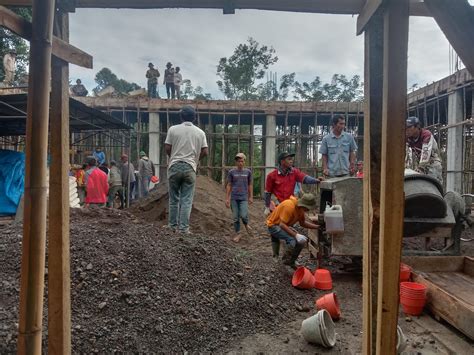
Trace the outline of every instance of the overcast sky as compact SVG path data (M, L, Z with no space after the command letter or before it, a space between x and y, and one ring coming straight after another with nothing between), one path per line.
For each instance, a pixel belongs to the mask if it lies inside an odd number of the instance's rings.
M235 15L223 15L221 10L195 10L191 9L149 10L78 9L70 17L71 43L92 55L94 59L94 69L90 70L71 65L70 79L80 78L90 91L95 85L94 76L102 67L108 67L119 77L146 87L145 72L150 61L163 73L166 62L170 61L176 66L180 66L183 78L191 80L194 86L200 85L215 98L222 100L223 96L217 89L216 67L220 58L230 56L237 45L251 36L260 43L274 47L279 60L271 69L280 76L294 71L299 81L312 81L316 75L329 82L333 73L363 76L363 36L355 36L356 16L307 14L250 10L237 10ZM417 83L421 86L449 75L449 44L433 19L411 17L410 24L408 71L408 86ZM164 94L164 89L161 85L159 93Z

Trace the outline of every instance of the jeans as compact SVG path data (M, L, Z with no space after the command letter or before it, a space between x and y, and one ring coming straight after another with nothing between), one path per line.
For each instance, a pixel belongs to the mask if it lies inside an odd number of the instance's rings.
M175 92L176 94L176 98L179 100L181 98L181 94L180 85L174 85Z
M166 82L166 86L167 98L170 99L170 94L171 96L171 98L174 99L175 97L175 88L174 83L170 83Z
M184 162L177 162L169 168L168 172L169 192L169 226L174 229L177 228L183 232L189 232L189 220L191 212L195 188L196 174L192 166Z
M152 83L148 82L147 87L148 85L148 97L152 98L156 98L158 97L157 90L157 83Z
M124 186L124 193L125 199L127 202L128 200L130 204L131 202L134 198L135 188L136 183L135 181L129 183L129 187L128 190L126 186Z
M118 194L120 199L120 204L121 202L120 208L122 208L125 206L124 205L123 186L113 186L111 187L110 187L108 195L107 207L113 207L113 204L116 194Z
M149 191L149 187L151 180L151 176L143 176L145 177L140 177L140 197L145 197L148 195Z
M270 227L269 226L268 230L271 236L272 243L273 242L279 242L279 240L283 240L286 244L292 246L290 247L295 247L296 245L296 239L291 236L277 225L274 226Z
M249 220L248 215L248 202L247 200L241 201L231 199L231 208L233 215L234 228L235 232L239 232L240 230L240 219L242 219L243 224L247 226Z

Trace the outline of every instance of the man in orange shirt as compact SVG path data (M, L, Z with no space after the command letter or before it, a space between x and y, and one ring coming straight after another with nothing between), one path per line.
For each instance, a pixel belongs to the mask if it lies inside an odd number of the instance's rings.
M316 199L314 195L309 193L304 195L299 199L292 196L278 205L276 209L268 216L266 222L272 241L273 258L279 258L280 240L284 240L287 247L283 260L284 264L288 265L294 268L296 265L296 261L301 251L308 241L307 237L299 233L291 227L298 222L301 227L312 229L319 229L318 225L305 221L305 212L316 209L317 205Z

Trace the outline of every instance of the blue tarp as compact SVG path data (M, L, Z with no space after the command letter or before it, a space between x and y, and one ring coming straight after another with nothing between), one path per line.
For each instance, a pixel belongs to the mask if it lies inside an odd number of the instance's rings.
M10 215L15 214L22 195L24 191L25 165L25 154L20 152L5 150L0 150L0 215Z

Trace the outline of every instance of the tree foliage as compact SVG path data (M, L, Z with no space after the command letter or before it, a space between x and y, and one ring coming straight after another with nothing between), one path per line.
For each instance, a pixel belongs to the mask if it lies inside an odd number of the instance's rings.
M95 81L97 85L93 90L94 94L96 94L107 87L112 86L116 92L121 94L125 94L131 91L136 90L142 88L138 84L129 82L123 79L119 79L116 74L115 74L108 68L103 68L95 75Z
M220 79L217 82L218 87L228 99L254 100L259 98L259 91L269 89L262 86L256 85L256 81L263 78L267 69L279 60L273 48L265 45L260 45L257 41L250 37L248 38L247 43L239 44L234 51L233 55L228 58L226 57L221 58L217 67L217 74Z
M187 80L183 80L182 85L183 89L182 90L181 98L184 99L206 100L211 100L213 99L211 94L210 93L206 93L204 89L200 86L197 86L194 88L190 80L186 79Z
M17 65L16 70L16 78L17 82L22 76L26 74L29 62L29 43L20 37L8 30L0 26L0 56L3 61L4 54L7 54L11 49L15 49L17 53L16 62ZM32 10L30 7L26 8L22 8L12 7L11 10L25 19L31 22L32 18ZM4 72L3 63L0 66L0 81L2 81L4 77Z

